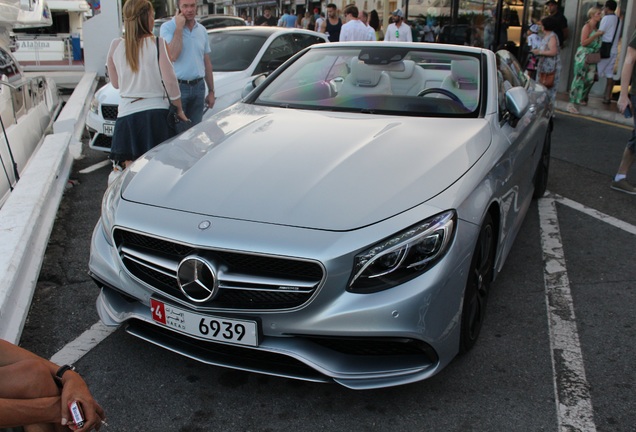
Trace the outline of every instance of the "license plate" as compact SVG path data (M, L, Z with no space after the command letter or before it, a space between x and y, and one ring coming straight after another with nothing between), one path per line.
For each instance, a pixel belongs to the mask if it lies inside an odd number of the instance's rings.
M258 346L258 338L257 323L254 321L234 319L200 314L188 311L162 302L155 299L151 299L151 311L153 320L158 323L164 326L195 337L208 340L240 345L253 346Z
M115 123L105 123L103 126L103 134L108 136L112 136L114 132Z

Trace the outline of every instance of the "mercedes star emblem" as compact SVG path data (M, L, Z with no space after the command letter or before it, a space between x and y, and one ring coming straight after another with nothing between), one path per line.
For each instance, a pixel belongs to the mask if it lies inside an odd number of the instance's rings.
M194 302L199 303L205 302L215 297L218 291L218 282L216 276L216 272L213 266L205 260L196 256L189 256L182 260L178 267L177 274L177 279L179 287L183 294L189 299Z

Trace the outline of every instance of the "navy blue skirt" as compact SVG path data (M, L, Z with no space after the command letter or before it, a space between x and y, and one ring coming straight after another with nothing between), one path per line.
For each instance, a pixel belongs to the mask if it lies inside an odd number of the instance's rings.
M117 118L112 139L110 159L114 161L118 161L135 160L154 147L159 144L176 135L168 126L167 117L168 113L168 109L151 109Z

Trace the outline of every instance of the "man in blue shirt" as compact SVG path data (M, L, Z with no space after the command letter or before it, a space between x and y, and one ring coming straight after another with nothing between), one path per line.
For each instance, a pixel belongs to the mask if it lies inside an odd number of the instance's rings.
M289 9L285 9L284 12L283 16L279 19L279 26L284 27L290 28L294 28L297 27L297 16L294 15L292 10L292 13L290 13Z
M173 62L181 93L181 100L185 114L194 124L201 122L205 105L210 108L215 104L213 68L208 55L211 51L206 29L195 20L196 10L196 0L178 0L178 10L174 18L161 26L160 35L167 43L170 57Z

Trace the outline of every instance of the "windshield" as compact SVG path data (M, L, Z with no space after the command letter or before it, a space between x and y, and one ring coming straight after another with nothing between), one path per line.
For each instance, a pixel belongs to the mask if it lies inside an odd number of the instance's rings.
M242 32L230 33L232 32L217 32L209 34L209 39L211 51L210 58L215 72L220 71L226 72L241 71L247 69L254 59L267 39L265 36L249 35Z
M403 48L398 46L330 47L326 49L312 49L288 67L263 90L254 102L258 105L278 106L308 109L375 113L416 116L452 116L477 117L481 102L483 89L480 57L475 54L440 50Z

